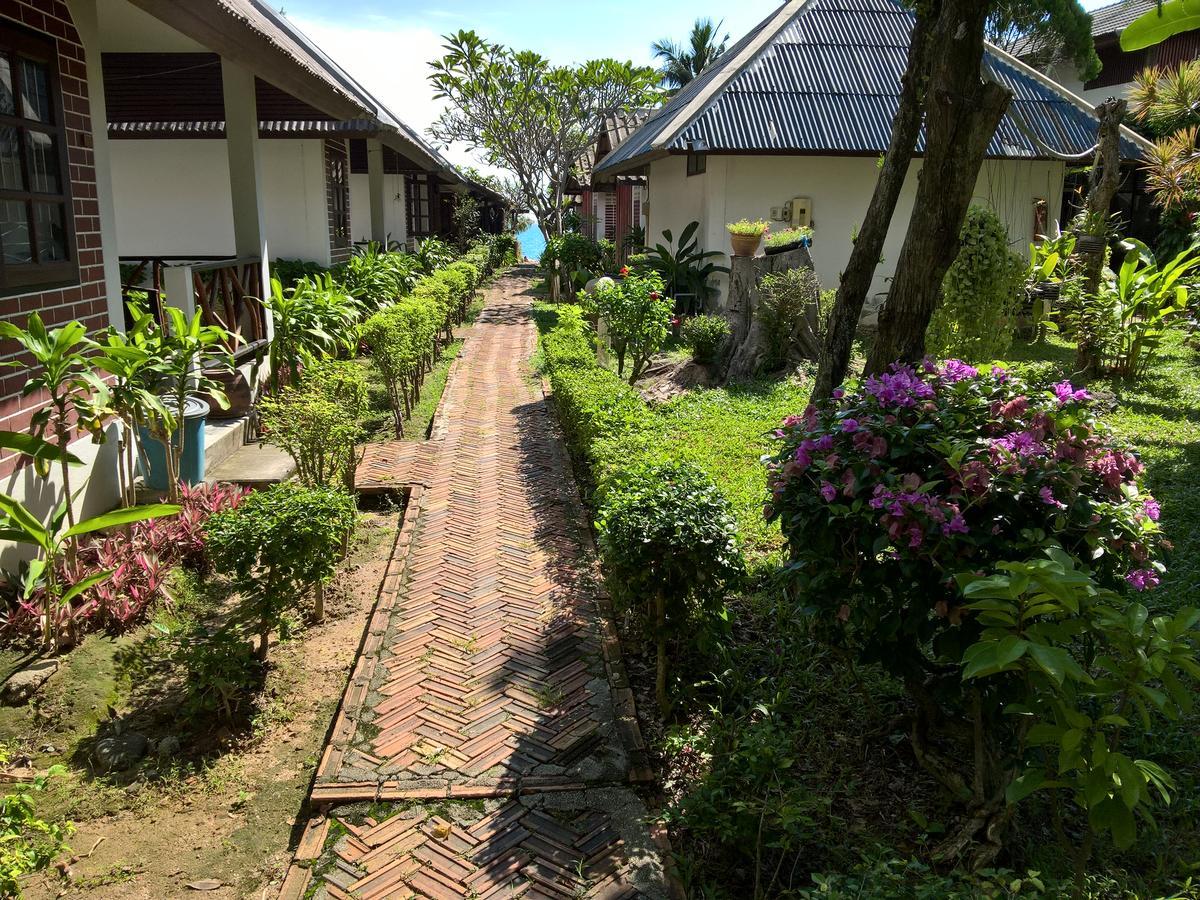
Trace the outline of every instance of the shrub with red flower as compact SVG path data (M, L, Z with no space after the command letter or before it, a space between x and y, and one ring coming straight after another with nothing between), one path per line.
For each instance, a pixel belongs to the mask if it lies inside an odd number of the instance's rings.
M953 577L964 571L990 571L998 561L1034 557L1052 540L1088 566L1101 585L1120 590L1144 590L1157 584L1163 540L1157 524L1160 507L1141 485L1142 465L1133 453L1116 446L1091 412L1089 394L1065 382L1038 390L998 367L985 372L951 359L940 366L897 367L785 421L776 433L780 448L768 464L772 497L766 513L780 522L811 603L829 619L847 618L868 645L866 654L901 672L919 672L921 645L961 619L962 598Z
M178 515L136 522L122 530L97 538L79 548L74 566L64 566L59 580L64 584L75 584L99 572L109 571L113 574L59 611L64 631L77 634L96 629L121 631L142 621L149 607L168 598L163 588L170 571L179 565L202 570L207 564L204 553L204 527L211 514L238 506L249 490L226 484L181 487L180 510ZM27 597L14 600L3 627L12 635L40 635L43 604L40 588Z

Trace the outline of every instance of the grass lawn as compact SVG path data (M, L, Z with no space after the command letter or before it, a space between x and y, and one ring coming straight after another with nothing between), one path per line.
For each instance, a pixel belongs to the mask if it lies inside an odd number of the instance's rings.
M769 433L783 416L801 411L809 394L805 382L767 381L687 393L655 409L670 454L706 470L733 505L756 577L754 590L730 601L734 615L731 639L678 660L677 713L670 724L655 720L645 683L651 660L639 659L638 636L625 635L644 729L664 772L665 811L688 896L711 898L746 896L916 897L1060 896L1069 891L1070 865L1052 834L1047 810L1035 799L1024 805L997 864L1006 871L982 879L933 870L928 854L953 824L957 810L913 760L905 728L909 702L902 686L875 667L852 668L837 652L812 637L803 610L804 600L773 574L783 557L779 528L761 520L766 484L759 457L770 447ZM1137 449L1147 466L1149 485L1162 504L1164 529L1176 546L1163 585L1144 599L1164 610L1200 602L1200 371L1182 333L1170 334L1149 375L1132 385L1097 379L1088 385L1117 436ZM1155 727L1128 752L1158 760L1173 774L1177 787L1172 804L1157 810L1158 830L1142 827L1137 845L1125 852L1099 841L1089 870L1088 891L1092 897L1200 897L1187 882L1200 868L1200 715ZM1056 337L1040 345L1016 344L1002 363L1031 379L1050 383L1072 375L1075 348ZM534 314L543 330L554 326L554 308L541 304ZM820 893L813 874L834 873L837 887ZM1016 880L1032 870L1047 888Z

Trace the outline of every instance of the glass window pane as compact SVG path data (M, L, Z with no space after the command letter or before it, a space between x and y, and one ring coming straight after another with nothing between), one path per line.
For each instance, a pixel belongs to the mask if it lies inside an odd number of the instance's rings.
M53 204L35 203L34 207L39 263L67 261L67 237L64 221L64 209L62 204Z
M31 189L36 192L56 194L61 193L61 183L59 175L59 160L55 138L46 133L30 130L26 132L30 178L32 182Z
M0 188L15 190L25 190L25 183L21 165L18 129L11 127L0 127Z
M22 103L22 115L27 118L46 123L51 122L51 110L49 84L49 72L46 65L29 60L21 59Z
M33 263L26 203L19 201L3 201L0 205L0 245L2 245L4 261L9 264Z
M13 86L11 61L7 55L0 55L0 114L15 115L15 102Z

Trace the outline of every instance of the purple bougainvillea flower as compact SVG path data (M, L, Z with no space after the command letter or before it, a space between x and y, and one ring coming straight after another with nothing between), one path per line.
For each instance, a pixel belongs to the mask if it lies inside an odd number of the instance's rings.
M1150 569L1138 569L1129 572L1124 578L1135 590L1142 591L1158 586L1160 583L1160 579L1157 573Z
M841 422L841 430L845 433L855 433L859 428L859 423L856 419L848 418Z
M1044 504L1057 507L1059 509L1066 509L1066 504L1056 499L1050 486L1043 486L1039 492L1039 497Z
M1154 498L1147 498L1143 504L1143 511L1150 520L1156 522L1159 520L1161 512L1159 503Z
M831 502L837 497L837 490L834 485L827 481L823 481L820 488L820 493L826 502Z
M1065 405L1071 402L1085 402L1091 399L1090 394L1084 389L1075 389L1073 385L1068 381L1063 381L1054 385L1053 389L1060 405Z
M946 379L952 382L956 382L977 377L979 373L977 369L960 360L954 359L948 359L942 368L941 373Z
M1001 383L1006 382L1010 376L1009 371L1000 366L997 365L992 367L991 373L994 378Z

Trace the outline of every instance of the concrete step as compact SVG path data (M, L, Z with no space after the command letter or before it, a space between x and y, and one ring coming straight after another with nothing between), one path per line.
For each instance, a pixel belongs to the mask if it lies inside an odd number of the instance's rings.
M275 447L263 444L245 444L233 452L215 466L209 466L206 473L206 479L209 483L224 482L243 485L256 488L263 487L289 479L296 473L296 466L290 455Z

